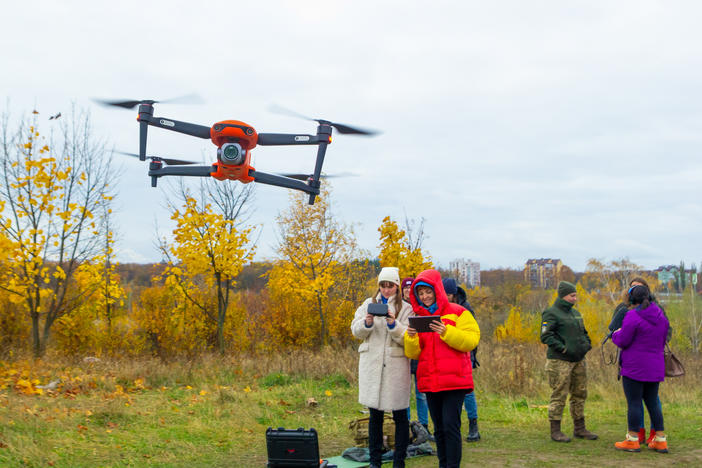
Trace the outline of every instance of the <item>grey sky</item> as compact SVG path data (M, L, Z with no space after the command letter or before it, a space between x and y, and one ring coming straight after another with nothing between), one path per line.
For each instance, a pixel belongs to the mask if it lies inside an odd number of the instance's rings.
M60 110L66 115L71 102L91 109L96 132L120 150L137 151L136 113L94 106L88 98L165 98L196 92L207 102L202 106L158 105L155 114L206 125L225 119L243 120L263 132L314 132L314 124L266 112L270 104L280 104L304 114L383 130L383 135L372 139L336 135L323 168L328 173L355 172L361 176L333 180L334 210L342 220L356 223L361 246L377 255L377 228L384 216L426 218L426 250L443 266L456 257L469 257L486 267L521 266L528 257L558 257L575 269L583 269L589 257L610 259L625 256L647 267L700 260L702 156L702 30L699 26L702 4L692 1L597 1L331 2L298 0L269 2L140 2L35 1L4 4L0 45L3 51L0 88L14 117L37 106L43 119ZM154 222L166 233L170 225L163 207L163 190L150 188L146 164L126 159L119 189L120 258L124 261L155 261ZM263 225L258 258L272 257L276 214L287 206L287 190L263 186L256 188L254 221ZM149 138L149 154L215 160L215 147L206 141L153 129ZM305 172L313 170L313 148L256 148L253 154L256 169L269 172Z

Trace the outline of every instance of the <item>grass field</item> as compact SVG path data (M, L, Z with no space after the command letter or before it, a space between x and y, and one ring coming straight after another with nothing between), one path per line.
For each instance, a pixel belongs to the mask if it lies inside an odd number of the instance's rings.
M347 425L364 410L357 402L354 350L327 350L323 353L291 353L265 358L209 357L196 362L163 363L153 360L125 362L103 361L93 364L12 362L0 366L4 389L0 390L0 466L217 466L264 467L266 460L265 435L266 427L315 427L320 434L320 450L323 458L338 455L353 443ZM589 428L601 435L598 441L577 440L567 445L550 442L546 409L548 393L542 371L543 361L540 349L481 346L483 366L476 375L482 441L464 445L464 465L509 466L702 466L702 419L699 363L686 359L688 376L663 384L661 397L671 453L621 453L613 450L613 443L623 437L626 429L626 404L611 367L603 367L594 353L589 358L591 385L586 411ZM54 391L44 390L41 395L31 394L33 388L56 379L63 381ZM409 467L438 466L435 458L425 457L407 461ZM516 352L524 354L524 360L505 358ZM573 429L568 415L564 424L567 433ZM318 404L309 406L308 399L313 398ZM30 389L20 380L31 382Z

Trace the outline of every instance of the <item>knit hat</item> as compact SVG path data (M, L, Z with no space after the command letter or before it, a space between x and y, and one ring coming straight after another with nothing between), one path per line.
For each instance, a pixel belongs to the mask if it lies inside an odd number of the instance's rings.
M380 272L378 278L378 284L384 281L388 281L400 286L399 269L396 267L383 267Z
M408 286L411 286L412 282L413 284L414 278L412 277L407 277L403 279L402 278L401 285L402 289L403 289Z
M457 292L457 284L454 278L444 278L442 281L444 289L447 295L448 294L455 295Z
M643 303L645 299L649 299L650 293L647 287L641 285L637 285L629 289L628 295L629 297L629 302L634 305Z
M558 295L559 298L562 298L572 293L576 293L576 286L569 282L565 281L560 281L557 287Z

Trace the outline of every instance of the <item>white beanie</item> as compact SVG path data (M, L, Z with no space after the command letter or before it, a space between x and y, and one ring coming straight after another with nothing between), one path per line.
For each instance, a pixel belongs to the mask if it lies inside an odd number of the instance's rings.
M383 267L380 272L378 278L378 284L383 281L388 281L400 286L399 268L395 267Z

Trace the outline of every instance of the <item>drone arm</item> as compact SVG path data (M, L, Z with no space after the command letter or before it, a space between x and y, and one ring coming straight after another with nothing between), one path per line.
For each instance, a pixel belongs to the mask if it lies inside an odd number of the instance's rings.
M311 194L318 194L320 190L299 180L277 175L251 170L250 169L249 175L254 178L254 181L260 183L269 185L278 186L301 191Z
M150 168L148 174L148 175L157 177L169 175L182 176L190 176L209 177L214 172L216 172L216 168L211 165L209 166L168 166L157 168Z
M148 174L151 178L151 186L156 188L158 178L162 176L172 175L179 176L187 176L208 177L217 170L215 166L169 166L163 167L162 161L153 160L149 165L149 169Z
M318 135L310 135L271 133L259 133L258 136L257 145L265 146L290 145L313 145L318 144L322 141ZM323 141L328 142L328 138Z
M206 139L210 139L210 127L159 117L153 117L154 109L152 103L141 103L139 107L138 115L137 119L140 124L140 144L139 159L145 161L148 124L150 125Z
M150 117L148 121L149 125L197 137L205 139L210 139L211 135L211 128L205 126L159 117Z

